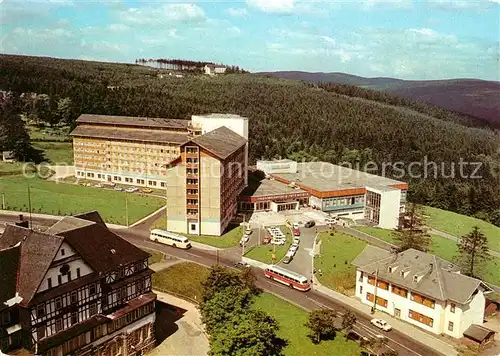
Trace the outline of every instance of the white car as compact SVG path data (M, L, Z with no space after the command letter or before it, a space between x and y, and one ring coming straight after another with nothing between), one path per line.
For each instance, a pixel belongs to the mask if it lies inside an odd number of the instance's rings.
M134 187L129 187L131 188L126 188L125 191L129 193L133 193L139 190L138 188Z
M392 328L387 322L381 319L374 318L369 322L375 326L385 331L390 331Z
M276 245L284 245L286 241L286 239L274 239L274 237L271 241L271 244Z
M296 222L293 223L293 228L296 229L300 228L299 227L299 224Z
M249 236L245 234L245 236L244 234L240 241L240 246L247 243L248 242L250 237Z
M298 237L294 237L293 243L298 245L300 242L300 238Z
M117 191L123 191L123 188L119 187L115 187L114 190Z
M299 246L297 244L293 244L290 248L289 250L294 252L294 253L298 250Z

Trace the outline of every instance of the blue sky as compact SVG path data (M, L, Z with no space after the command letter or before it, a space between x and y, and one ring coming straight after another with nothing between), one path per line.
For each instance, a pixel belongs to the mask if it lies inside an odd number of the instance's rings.
M343 72L370 77L381 76L411 79L476 78L500 81L500 0L320 0L306 1L284 0L210 1L126 0L0 0L1 33L0 52L122 62L133 62L137 58L182 58L238 65L251 71L294 70L332 72Z

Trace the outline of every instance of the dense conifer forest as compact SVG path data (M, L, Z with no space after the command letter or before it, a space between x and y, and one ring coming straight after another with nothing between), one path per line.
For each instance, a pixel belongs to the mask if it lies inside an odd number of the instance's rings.
M263 158L287 157L300 160L320 160L335 163L347 162L362 167L368 162L375 162L370 173L381 173L385 162L385 175L410 182L410 197L412 201L479 217L500 226L500 134L489 129L473 127L468 119L442 109L347 85L308 84L301 82L247 74L229 74L212 77L192 74L179 78L172 76L158 76L166 70L131 64L119 64L20 56L0 55L0 89L23 96L25 103L19 107L26 114L37 105L26 103L27 93L45 94L47 108L39 119L56 124L60 119L72 124L80 113L177 118L187 119L193 114L217 112L240 114L249 118L250 130L250 162ZM413 162L435 162L439 173L434 177L432 164L427 166L427 177L423 177L426 170L414 163L413 178L408 174L401 178L394 166L398 161L406 168ZM481 165L464 165L460 175L459 162L479 162ZM451 177L452 165L455 165L455 177ZM462 178L473 174L482 178ZM61 100L66 102L61 114Z

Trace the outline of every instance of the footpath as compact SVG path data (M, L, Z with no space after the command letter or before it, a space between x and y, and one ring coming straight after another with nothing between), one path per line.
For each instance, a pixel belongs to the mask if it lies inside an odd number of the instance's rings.
M153 290L157 295L157 300L164 303L186 310L185 313L175 322L177 329L174 333L170 335L160 344L146 355L150 356L176 356L180 355L199 356L206 356L209 352L209 343L207 335L205 334L203 325L199 311L195 305L184 300L163 292Z

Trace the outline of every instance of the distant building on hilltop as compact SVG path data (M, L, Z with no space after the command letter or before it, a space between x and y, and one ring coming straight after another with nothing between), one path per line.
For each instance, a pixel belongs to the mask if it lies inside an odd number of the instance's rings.
M71 217L65 217L43 233L9 224L0 238L0 349L3 353L29 354L49 356L78 355L95 355L104 356L144 354L155 346L155 306L156 296L152 291L151 276L153 272L148 267L149 254L109 231L97 212Z
M204 66L204 70L205 74L209 75L224 74L226 71L226 66L216 65L208 64Z

